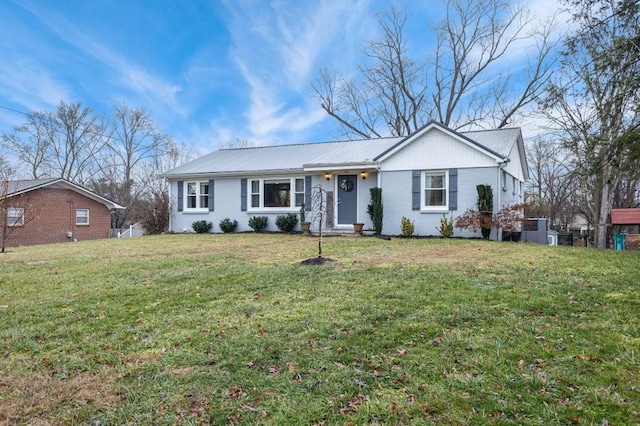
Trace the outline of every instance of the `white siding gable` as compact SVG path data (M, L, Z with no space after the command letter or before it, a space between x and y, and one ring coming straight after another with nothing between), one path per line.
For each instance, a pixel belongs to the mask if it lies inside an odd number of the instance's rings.
M380 167L382 171L416 170L458 168L497 167L497 162L495 158L481 152L479 148L452 135L446 133L436 127L416 136L414 140L409 140L407 144L382 162Z
M509 161L505 168L506 172L515 177L520 181L525 181L524 171L523 173L524 168L522 162L518 144L516 140L512 146L508 156Z

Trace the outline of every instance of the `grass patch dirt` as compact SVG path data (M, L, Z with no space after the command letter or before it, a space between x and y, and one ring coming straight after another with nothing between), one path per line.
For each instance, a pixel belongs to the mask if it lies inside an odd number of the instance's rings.
M227 234L219 235L173 235L12 249L0 257L0 424L584 424L640 424L640 302L638 253L477 241L430 239L325 238L323 254L335 260L320 266L303 266L302 261L316 256L317 240L308 237L274 234Z

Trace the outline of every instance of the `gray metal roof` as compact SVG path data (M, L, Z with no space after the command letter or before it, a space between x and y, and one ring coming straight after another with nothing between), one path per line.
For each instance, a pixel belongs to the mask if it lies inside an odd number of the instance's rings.
M362 165L373 164L376 158L409 137L399 137L355 140L244 148L220 149L162 174L167 178L173 177L218 174L238 174L248 172L291 171L302 171L315 165L320 166ZM510 150L520 134L520 129L503 129L487 131L461 132L460 134L471 139L477 144L504 157L508 156Z
M324 164L336 164L371 163L376 155L401 140L403 138L382 138L376 139L343 141L244 148L218 150L164 173L164 176L194 175L215 173L228 174L244 172L279 170L303 170L305 165Z
M488 148L504 157L508 156L514 144L518 139L521 133L520 128L508 128L506 129L488 130L465 132L461 132L461 134L483 146Z
M11 197L20 195L30 191L45 187L70 189L105 205L110 209L124 209L124 207L93 192L88 190L62 178L46 178L42 179L7 181L6 197ZM0 188L0 197L4 192L4 188Z
M44 186L58 179L56 178L49 178L45 179L19 180L11 181L7 181L7 188L6 195L10 196L14 194L19 193L25 192L39 187Z

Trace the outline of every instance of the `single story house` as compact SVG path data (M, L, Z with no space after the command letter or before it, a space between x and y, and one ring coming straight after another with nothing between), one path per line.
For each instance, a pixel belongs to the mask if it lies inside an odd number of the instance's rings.
M454 218L477 205L477 184L489 184L493 190L495 211L506 205L524 202L524 183L529 177L521 129L517 128L484 131L458 132L432 121L409 136L372 139L227 149L221 149L164 173L170 184L171 214L170 230L176 232L190 232L194 221L205 220L214 223L213 232L219 232L218 223L225 218L239 221L238 231L251 231L247 221L254 216L269 216L269 230L276 231L275 220L278 215L290 213L298 214L303 202L313 217L313 191L320 187L325 191L326 220L312 222L312 232L321 226L328 231L350 231L356 222L364 223L364 229L374 229L367 210L371 187L382 188L383 210L383 235L401 235L401 218L406 217L414 222L416 235L439 235L437 228L443 215ZM471 237L480 235L456 229L454 235Z
M124 207L68 181L61 178L49 178L47 179L6 181L0 183L0 214L7 225L4 232L6 237L6 246L20 246L110 238L111 212Z

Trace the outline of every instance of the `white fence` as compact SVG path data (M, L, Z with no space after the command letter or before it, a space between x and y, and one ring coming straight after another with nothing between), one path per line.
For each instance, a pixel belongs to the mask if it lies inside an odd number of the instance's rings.
M139 237L143 235L145 231L140 222L137 223L132 225L127 229L122 229L119 231L115 230L113 231L117 231L116 238L126 238Z

